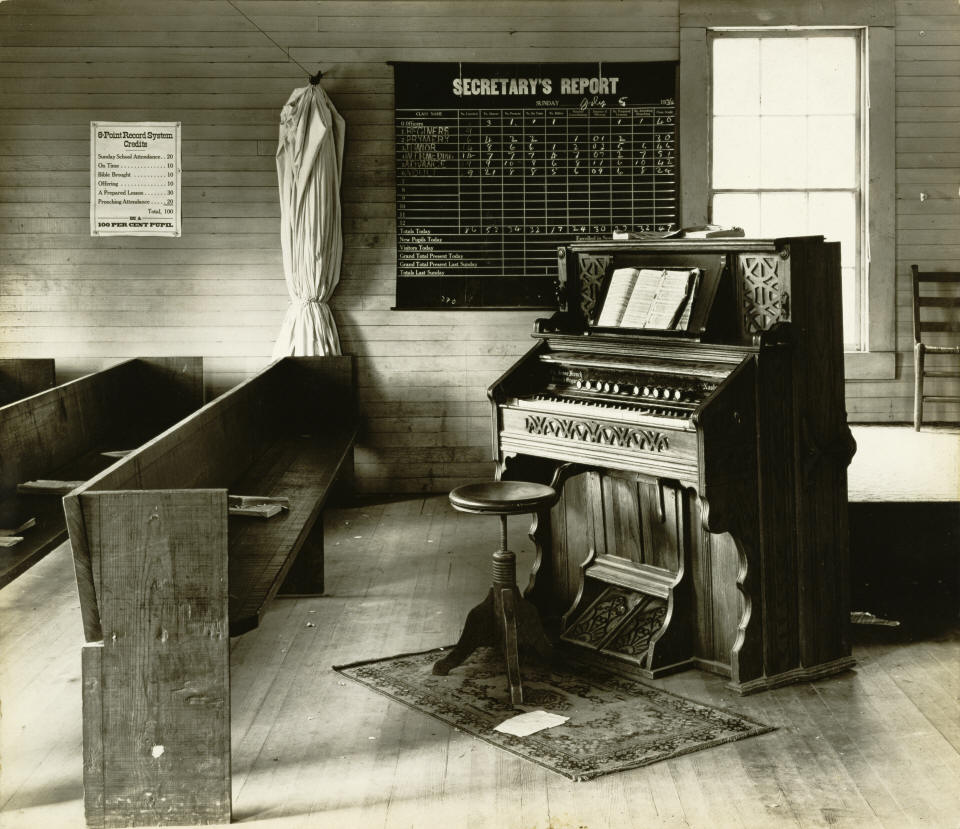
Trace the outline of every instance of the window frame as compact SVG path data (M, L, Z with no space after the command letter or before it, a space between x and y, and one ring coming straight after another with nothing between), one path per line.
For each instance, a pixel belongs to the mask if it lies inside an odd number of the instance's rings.
M680 214L682 226L707 223L710 187L710 59L707 40L707 29L793 27L859 28L863 30L864 118L867 135L863 182L866 230L862 254L866 271L863 350L844 354L846 379L894 379L896 375L895 212L895 66L894 9L891 0L853 0L848 4L818 5L786 3L782 6L746 2L735 7L717 5L706 0L680 0L680 88L678 112L679 154L681 173Z
M866 286L868 277L867 258L868 242L867 238L866 157L865 145L869 132L865 119L867 104L864 87L865 45L866 34L862 27L731 27L715 28L707 30L707 52L711 83L708 101L708 132L710 140L707 205L709 221L713 221L713 203L715 195L729 193L757 194L802 192L806 194L826 192L852 193L855 197L857 225L854 232L857 245L854 262L854 298L856 330L854 343L845 343L846 353L858 353L866 350L868 327L866 296ZM715 116L713 109L713 51L716 40L752 37L760 39L827 37L844 36L855 40L857 59L855 83L855 94L857 102L857 117L854 160L855 180L851 186L783 187L763 186L759 181L755 187L715 187L713 181L713 128Z

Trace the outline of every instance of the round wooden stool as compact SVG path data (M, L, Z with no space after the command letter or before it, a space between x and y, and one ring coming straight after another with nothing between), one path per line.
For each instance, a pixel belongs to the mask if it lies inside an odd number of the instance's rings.
M493 584L485 599L468 613L460 640L448 653L433 665L433 674L444 675L459 665L477 648L483 646L493 646L504 653L512 704L523 703L518 652L519 646L529 646L545 659L552 659L553 649L545 634L536 608L521 595L516 583L516 555L507 549L507 517L511 515L537 512L553 503L557 497L555 489L542 484L518 481L493 481L488 483L466 485L453 489L449 495L452 507L467 513L498 515L501 527L500 547L493 555Z

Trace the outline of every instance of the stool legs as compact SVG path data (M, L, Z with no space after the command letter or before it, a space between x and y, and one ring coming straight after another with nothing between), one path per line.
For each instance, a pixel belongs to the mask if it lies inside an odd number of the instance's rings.
M493 555L493 584L485 599L468 613L460 639L448 653L433 665L433 674L446 675L453 668L461 664L473 651L482 646L496 647L504 655L512 703L522 703L522 687L519 666L519 651L521 647L531 648L547 661L553 658L553 649L544 632L538 611L532 604L522 597L516 584L516 555L507 549L507 515L500 515L501 527L501 546Z
M436 675L447 675L450 670L458 666L476 649L483 646L497 646L497 629L495 618L494 590L491 588L485 599L468 613L459 641L447 654L433 665L432 672Z
M523 702L522 687L519 666L519 659L517 635L517 621L514 601L516 588L503 587L499 592L501 614L503 625L503 652L511 698L511 702L515 704Z

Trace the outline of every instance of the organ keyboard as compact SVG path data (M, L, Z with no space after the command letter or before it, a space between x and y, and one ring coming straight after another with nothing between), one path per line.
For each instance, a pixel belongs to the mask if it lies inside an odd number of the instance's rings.
M535 326L536 345L490 388L499 476L551 482L562 493L555 507L535 523L538 557L527 593L563 640L583 658L615 663L651 677L693 665L730 676L733 688L744 693L849 668L845 469L853 452L843 402L838 246L813 236L774 240L741 239L578 243L559 250L559 311ZM613 328L597 325L611 274L624 267L648 269L680 268L699 275L678 331Z

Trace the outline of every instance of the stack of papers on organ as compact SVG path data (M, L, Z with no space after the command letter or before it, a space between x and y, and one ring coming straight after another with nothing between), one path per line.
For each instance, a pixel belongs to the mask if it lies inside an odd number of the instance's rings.
M637 268L619 268L611 274L606 296L596 324L601 327L614 327L667 330L682 328L688 323L699 272L698 268L669 269Z

